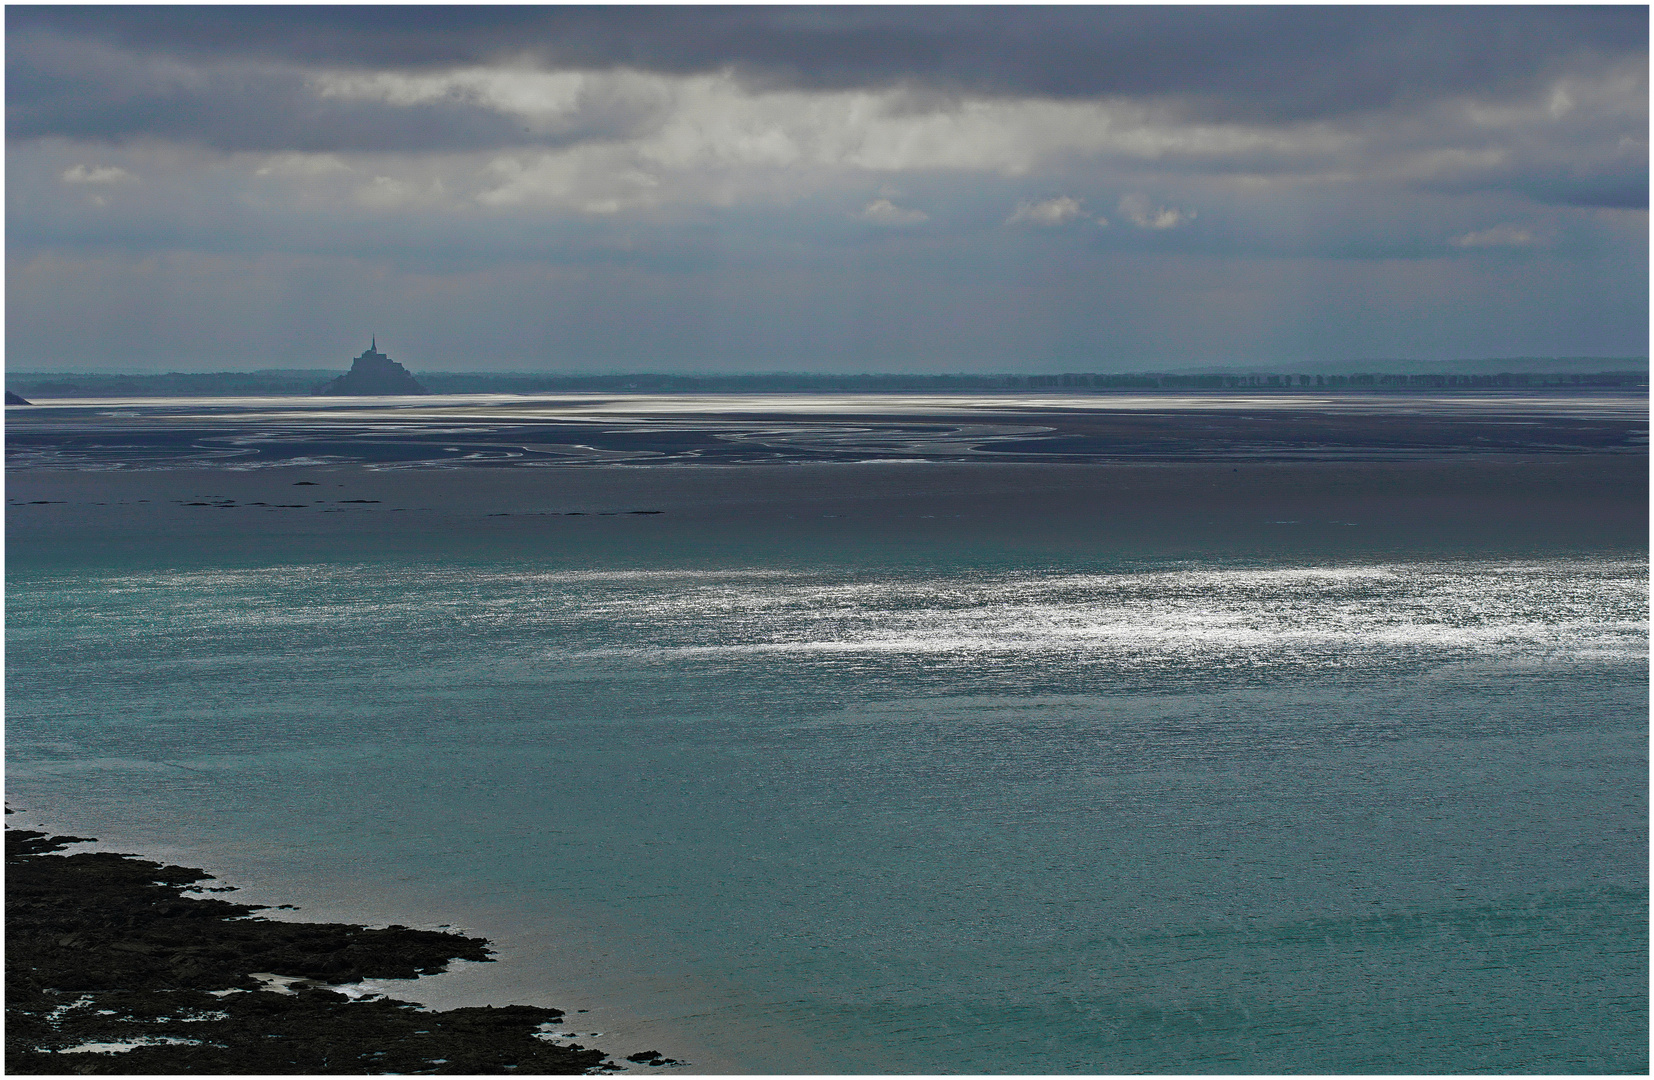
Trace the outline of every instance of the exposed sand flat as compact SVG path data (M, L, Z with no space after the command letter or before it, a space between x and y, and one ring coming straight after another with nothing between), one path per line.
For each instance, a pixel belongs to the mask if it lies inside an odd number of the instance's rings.
M8 466L11 470L73 468L104 470L211 467L239 470L303 464L356 463L382 468L458 468L611 464L700 464L887 461L1056 462L1413 460L1510 454L1647 453L1647 399L1632 395L1538 393L1449 397L1401 395L1135 395L1129 396L705 395L516 399L482 395L441 400L349 398L337 406L275 399L139 399L99 402L58 402L8 413Z

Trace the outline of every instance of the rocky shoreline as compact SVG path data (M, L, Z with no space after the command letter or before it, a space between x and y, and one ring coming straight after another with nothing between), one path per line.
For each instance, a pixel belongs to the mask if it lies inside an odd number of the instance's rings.
M6 829L6 1072L13 1074L406 1074L597 1073L625 1069L602 1052L548 1037L564 1014L560 1010L519 1005L426 1011L413 1004L375 995L352 997L333 988L372 978L408 978L442 971L452 959L491 961L486 939L396 926L376 930L350 924L279 922L257 918L258 907L183 893L233 891L205 886L215 879L204 871L107 852L59 853L82 838ZM628 1056L633 1064L658 1067L684 1064L649 1050Z

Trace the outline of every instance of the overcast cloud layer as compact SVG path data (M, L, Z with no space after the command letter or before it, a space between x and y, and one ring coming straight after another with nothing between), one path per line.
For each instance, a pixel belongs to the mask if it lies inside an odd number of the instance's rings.
M342 367L369 334L415 370L1109 370L1495 356L1647 354L1647 10L1643 8L78 8L7 8L8 350L12 369Z

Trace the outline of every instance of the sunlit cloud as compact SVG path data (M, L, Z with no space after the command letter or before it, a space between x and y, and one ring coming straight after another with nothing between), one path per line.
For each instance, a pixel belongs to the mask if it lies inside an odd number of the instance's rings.
M1124 195L1119 201L1118 209L1122 216L1138 228L1155 230L1172 229L1193 220L1197 215L1197 211L1165 207L1155 207L1145 195L1138 193Z
M1536 243L1535 234L1529 229L1510 224L1500 224L1487 229L1468 232L1452 238L1451 243L1455 246L1463 248L1511 247L1526 247Z
M898 207L888 199L881 198L870 203L860 211L853 215L860 220L880 225L901 227L921 224L929 220L929 215L919 210Z
M1046 227L1057 227L1076 220L1083 220L1091 217L1082 208L1083 200L1067 196L1059 196L1039 201L1025 200L1019 203L1013 212L1006 220L1005 225L1025 224ZM1106 220L1098 218L1099 224L1106 225Z
M75 184L109 184L134 181L137 177L122 168L107 166L90 167L85 165L78 164L61 173L61 180L66 183Z

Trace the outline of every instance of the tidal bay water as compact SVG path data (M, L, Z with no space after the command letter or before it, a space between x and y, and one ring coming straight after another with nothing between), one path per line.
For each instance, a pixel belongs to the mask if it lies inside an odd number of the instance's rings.
M1229 515L1237 530L1191 548L1164 541L1183 516L1123 535L1050 504L1043 517L1005 493L1039 487L1023 479L972 501L970 473L886 465L948 494L946 504L897 499L902 518L847 524L872 480L848 467L792 473L795 502L743 516L761 474L729 472L692 522L672 496L703 481L587 472L579 498L518 491L513 507L583 506L577 518L415 517L421 480L320 468L267 474L381 498L317 529L228 527L231 510L139 509L207 494L205 473L163 499L166 476L28 481L67 494L59 525L32 526L15 510L8 562L8 800L39 820L222 871L254 900L299 903L303 916L464 925L499 942L502 960L428 980L428 1000L512 999L563 1006L583 1043L657 1047L711 1072L1638 1072L1647 1070L1647 556L1635 543L1560 542L1544 529L1504 546L1466 533L1439 498L1416 520L1379 501L1194 503L1188 520Z

